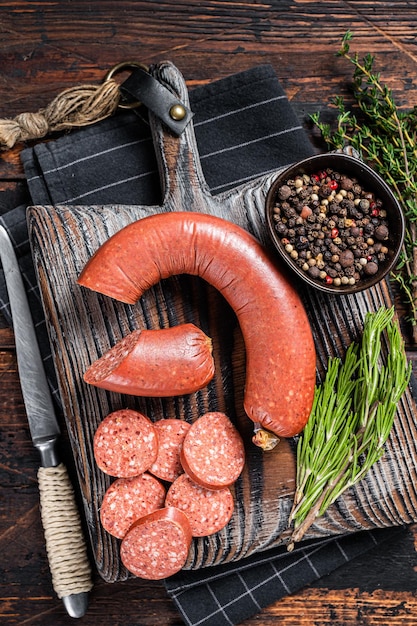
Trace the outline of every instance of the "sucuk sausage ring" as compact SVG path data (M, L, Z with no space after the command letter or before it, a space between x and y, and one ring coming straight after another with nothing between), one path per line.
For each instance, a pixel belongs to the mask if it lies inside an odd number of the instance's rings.
M120 549L120 554L122 562L127 569L136 576L151 580L159 580L170 576L178 572L185 564L191 544L192 536L190 525L187 516L181 511L174 507L164 507L140 519L134 523L122 541Z
M244 406L246 412L251 419L279 436L290 437L300 432L307 422L312 406L316 376L316 358L314 342L309 322L299 295L260 243L244 229L226 220L206 214L191 212L171 212L149 216L127 226L111 237L96 252L79 275L78 284L130 304L135 303L147 289L164 278L183 273L199 276L218 289L236 313L243 335L246 351L246 376Z
M84 379L87 383L110 391L146 397L150 396L157 397L189 394L206 386L214 376L215 369L212 354L212 343L210 338L193 324L181 324L172 327L156 330L135 330L118 342L90 366L84 374Z

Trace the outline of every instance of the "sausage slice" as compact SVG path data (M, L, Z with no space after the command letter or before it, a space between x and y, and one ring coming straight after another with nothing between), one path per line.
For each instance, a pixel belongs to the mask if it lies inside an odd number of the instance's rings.
M138 520L131 528L122 541L120 549L120 554L122 562L127 569L136 576L151 580L159 580L170 576L178 572L186 562L192 539L191 529L188 519L184 513L174 507L168 507L158 510L145 517Z
M104 529L117 538L122 539L134 522L143 517L164 506L166 491L162 483L155 477L145 472L145 473L129 478L119 478L114 481L107 490L102 501L100 509L100 520Z
M245 454L243 441L238 431L226 415L220 412L211 412L199 417L192 425L184 440L180 456L182 465L186 473L196 483L209 489L221 489L231 485L236 481L243 469L245 461Z
M204 487L199 486L186 475L182 474L170 487L167 493L165 502L166 506L173 506L184 512L188 516L193 537L200 537L212 535L225 527L230 520L232 516L234 508L234 501L232 493L228 487L217 490L210 490Z
M158 434L158 454L156 460L149 469L152 474L165 481L172 482L184 471L180 459L180 453L184 439L191 426L189 423L182 420L171 418L161 419L155 422L154 426Z
M112 413L105 417L96 430L93 442L94 456L98 467L104 472L112 476L127 478L140 474L148 470L157 458L158 446L157 433L151 420L139 412L129 409L122 409Z

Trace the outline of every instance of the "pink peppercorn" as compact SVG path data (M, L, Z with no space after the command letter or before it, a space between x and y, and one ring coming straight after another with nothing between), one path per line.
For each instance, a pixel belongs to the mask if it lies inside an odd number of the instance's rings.
M302 208L300 215L301 218L303 219L307 219L313 212L311 208L309 206L305 205Z

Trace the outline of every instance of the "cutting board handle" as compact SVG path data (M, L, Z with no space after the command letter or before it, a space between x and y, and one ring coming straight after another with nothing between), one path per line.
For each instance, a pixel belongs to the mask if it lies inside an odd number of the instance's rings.
M201 167L200 159L192 119L183 132L178 136L168 129L151 111L149 114L154 146L158 163L163 197L163 206L169 206L175 210L201 211L204 205L204 212L210 212L210 206L213 201ZM188 90L184 78L174 64L165 60L153 68L153 74L160 82L174 93L185 106L189 107L189 101Z

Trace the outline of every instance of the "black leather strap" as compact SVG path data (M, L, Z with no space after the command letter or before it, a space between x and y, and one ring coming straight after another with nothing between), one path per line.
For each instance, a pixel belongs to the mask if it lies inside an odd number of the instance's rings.
M183 131L193 116L192 112L175 95L148 72L141 68L135 68L127 79L121 84L120 89L123 94L128 96L131 101L132 98L143 104L163 121L175 134L180 135ZM181 117L182 111L185 116L178 120L178 112Z

